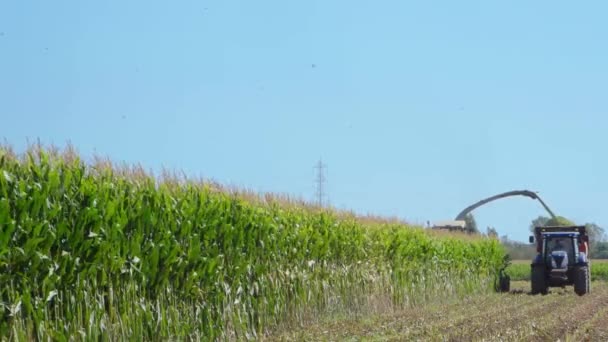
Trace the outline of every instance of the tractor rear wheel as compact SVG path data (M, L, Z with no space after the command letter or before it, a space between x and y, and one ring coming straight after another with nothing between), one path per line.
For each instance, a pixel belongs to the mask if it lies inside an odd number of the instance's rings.
M544 265L533 265L531 271L531 294L547 294L548 290L546 278L546 271Z
M575 293L582 296L583 295L590 292L590 283L589 268L586 266L576 266L574 272L574 287Z

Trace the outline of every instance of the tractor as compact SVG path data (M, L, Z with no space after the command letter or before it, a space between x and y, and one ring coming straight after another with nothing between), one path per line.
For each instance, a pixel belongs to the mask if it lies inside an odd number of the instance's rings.
M563 287L573 284L575 293L582 296L590 291L590 261L588 257L589 239L585 226L544 226L542 227L535 227L534 236L530 236L530 243L536 243L537 256L533 260L531 264L531 294L547 294L549 287Z

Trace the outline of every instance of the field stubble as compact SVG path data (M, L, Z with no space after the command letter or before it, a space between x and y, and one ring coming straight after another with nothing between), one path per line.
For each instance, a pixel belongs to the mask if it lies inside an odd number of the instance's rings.
M530 295L528 281L517 281L512 283L512 291L507 294L482 294L451 301L416 307L378 316L354 319L335 319L312 326L277 334L268 339L272 341L293 341L308 340L331 341L405 341L414 340L437 341L556 341L608 341L608 328L605 324L608 320L608 283L603 281L593 282L591 294L580 297L574 294L572 287L552 288L548 295Z

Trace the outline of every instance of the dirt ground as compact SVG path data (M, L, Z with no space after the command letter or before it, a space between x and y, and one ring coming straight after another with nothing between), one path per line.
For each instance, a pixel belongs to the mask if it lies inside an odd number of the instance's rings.
M389 314L370 317L333 319L325 322L307 326L270 336L269 341L559 341L608 341L608 282L592 282L592 292L584 297L574 294L572 287L552 288L547 295L529 295L529 282L522 281L512 283L512 291L507 294L491 294L472 296L458 301L413 308Z

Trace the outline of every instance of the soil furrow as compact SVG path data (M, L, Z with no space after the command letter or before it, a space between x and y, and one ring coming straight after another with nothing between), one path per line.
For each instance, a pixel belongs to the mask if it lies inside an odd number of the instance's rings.
M488 317L484 320L465 326L461 329L450 333L447 340L454 341L459 341L465 339L470 339L487 340L508 338L509 340L518 339L521 331L524 329L532 329L534 328L529 318L542 317L548 313L557 310L563 305L568 305L574 302L570 297L553 294L542 297L531 296L534 300L523 304L522 306L513 310L503 310L500 315L492 317Z
M483 321L490 317L494 317L504 311L510 311L528 302L531 298L525 298L524 295L513 295L512 300L506 303L501 303L502 299L498 297L480 297L480 300L474 305L463 305L444 308L436 315L430 319L426 317L415 319L417 320L401 323L406 329L399 329L404 335L401 337L408 337L417 338L431 335L440 336L446 336L448 332L463 326L467 326L470 322Z
M596 312L595 316L591 318L588 322L575 331L572 335L569 336L569 340L574 341L608 341L608 305L604 303L604 307Z
M545 330L552 339L556 340L565 336L573 333L595 317L598 313L598 309L608 305L608 297L604 288L585 296L577 298L575 305L569 306L563 306L556 315L551 315Z

